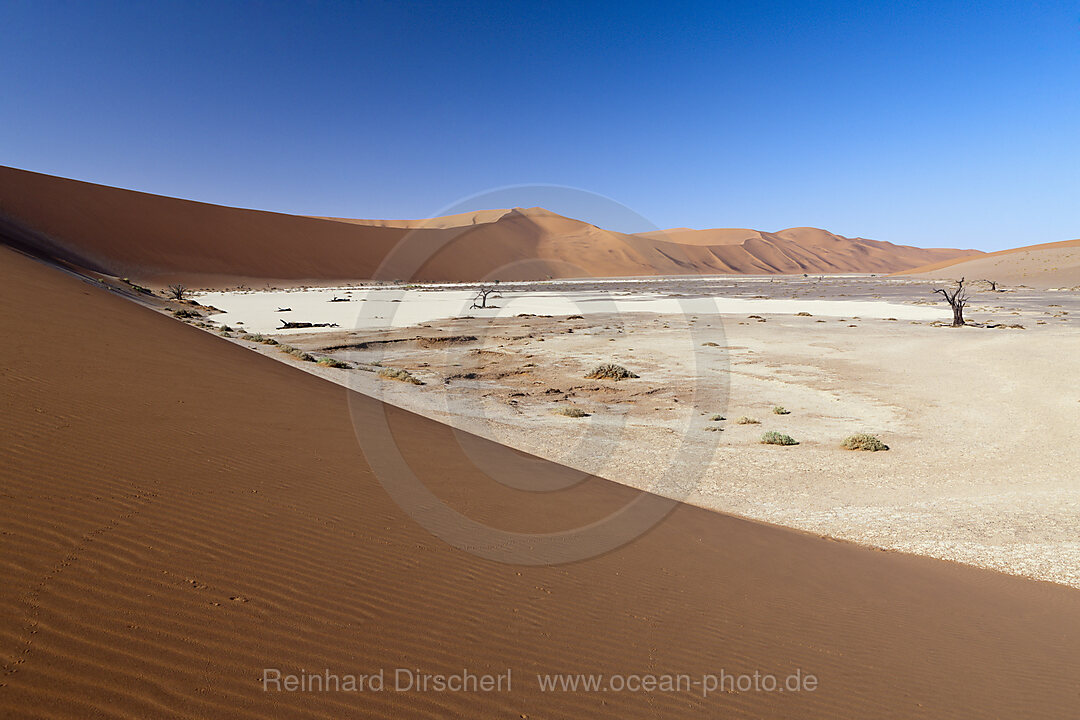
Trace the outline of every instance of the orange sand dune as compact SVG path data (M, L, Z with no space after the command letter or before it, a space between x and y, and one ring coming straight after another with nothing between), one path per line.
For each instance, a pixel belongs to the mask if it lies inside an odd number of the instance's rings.
M919 249L833 235L822 230L798 229L772 233L728 231L677 232L669 239L660 234L629 235L606 230L538 208L484 211L422 221L362 221L318 218L232 208L153 195L0 167L0 223L9 235L23 237L22 246L40 255L152 285L178 281L205 288L238 285L325 283L361 280L457 281L740 273L891 272L972 251ZM733 242L723 232L750 233Z
M494 222L509 213L511 209L491 209L425 219L405 220L388 220L323 217L322 219L367 226L406 228L454 228Z
M641 234L643 237L674 242L682 245L708 247L728 266L734 268L754 268L740 272L769 273L824 273L867 272L888 273L899 267L906 267L936 261L981 254L979 250L927 249L859 238L848 238L815 228L804 227L787 229L772 233L746 229L721 228L705 230L678 229Z
M3 413L0 417L0 717L77 718L612 717L894 718L1073 717L1080 669L1080 592L919 557L879 552L680 505L652 531L619 550L571 565L523 567L484 560L435 539L391 501L380 483L400 480L392 472L377 479L365 458L373 448L358 443L389 422L405 461L435 495L478 521L514 530L544 531L579 526L623 506L637 491L519 454L364 397L154 312L6 248L0 248ZM536 673L711 674L794 673L814 674L818 689L796 693L718 692L704 699L698 686L675 692L540 692ZM431 673L512 673L511 692L264 692L263 668L352 675L408 667ZM529 493L494 482L478 468L521 466L559 481L582 480L559 492Z
M919 277L957 279L963 277L973 280L986 279L1005 284L1021 284L1037 288L1080 286L1080 239L1020 247L987 254L971 259L960 259L921 266L898 274Z

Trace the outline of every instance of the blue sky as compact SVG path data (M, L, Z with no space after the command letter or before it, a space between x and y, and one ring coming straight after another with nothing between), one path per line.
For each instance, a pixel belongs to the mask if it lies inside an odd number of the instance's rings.
M527 191L502 192L497 197L517 205L544 204L623 231L673 226L780 228L805 225L899 243L992 249L1080 237L1080 1L972 2L455 3L451 2L68 3L0 1L0 78L0 164L140 190L225 204L307 214L389 218L429 216L500 187L538 184L581 188L630 209L621 215Z

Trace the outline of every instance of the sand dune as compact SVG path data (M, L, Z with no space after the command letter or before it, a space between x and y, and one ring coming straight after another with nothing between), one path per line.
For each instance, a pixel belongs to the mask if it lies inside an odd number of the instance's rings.
M771 233L714 230L631 235L609 231L538 208L483 211L421 221L386 221L327 219L232 208L147 194L0 167L0 223L8 236L21 236L23 246L47 257L151 285L180 281L201 287L315 284L367 279L425 281L525 280L551 278L746 273L892 272L973 251L919 249L833 235L825 231L804 228Z
M321 219L367 226L406 228L455 228L494 222L510 212L510 209L491 209L450 215L426 219L400 220L361 219L325 217Z
M848 238L815 228L801 227L770 233L755 230L723 228L704 230L678 229L642 234L643 237L689 246L710 248L717 260L737 272L798 274L804 272L815 274L858 272L888 273L898 266L909 266L982 254L977 250L927 249L859 238Z
M895 274L927 278L956 279L964 277L970 280L987 279L1006 285L1025 285L1036 288L1080 287L1080 239L1021 247L991 253L971 259L946 261L919 267Z
M1075 712L1080 655L1080 595L1069 589L918 557L878 552L681 505L647 535L615 552L567 566L523 567L490 562L437 541L388 498L358 442L388 422L409 465L435 494L478 521L516 530L544 531L576 526L623 506L638 491L591 477L559 492L525 493L495 482L477 468L522 463L555 479L581 479L578 473L520 455L333 385L156 313L5 248L0 248L3 334L0 556L5 581L0 585L0 716L45 718L486 717L755 717L759 718L986 717L1063 718ZM817 691L796 693L541 693L536 673L789 673L798 668L820 680ZM369 692L365 694L264 692L260 679L265 668L358 673L401 667L433 672L514 672L511 693Z

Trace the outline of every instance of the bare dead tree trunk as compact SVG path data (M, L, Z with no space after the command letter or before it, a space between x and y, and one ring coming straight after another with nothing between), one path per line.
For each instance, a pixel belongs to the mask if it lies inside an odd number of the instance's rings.
M494 286L481 286L478 291L470 308L487 308L487 301L489 297L501 297L496 291L498 282L497 280Z
M997 292L998 290L997 286L997 282L989 279L982 280L989 285L992 292Z
M944 297L951 307L953 314L953 328L966 325L963 315L964 308L967 302L966 290L964 286L965 278L961 278L956 285L951 291L947 288L934 289L933 293L939 293Z

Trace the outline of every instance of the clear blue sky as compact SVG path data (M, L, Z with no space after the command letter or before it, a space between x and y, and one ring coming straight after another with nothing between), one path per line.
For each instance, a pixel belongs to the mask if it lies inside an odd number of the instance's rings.
M1080 237L1080 2L1048 1L599 3L324 3L0 2L0 164L180 197L294 213L385 218L429 216L472 195L503 186L536 183L572 186L612 198L658 226L783 228L811 224L843 234L914 244L992 249Z

